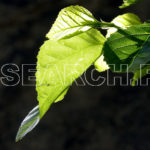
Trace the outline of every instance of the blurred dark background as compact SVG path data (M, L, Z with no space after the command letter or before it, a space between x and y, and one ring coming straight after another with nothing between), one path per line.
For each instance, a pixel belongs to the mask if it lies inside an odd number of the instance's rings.
M81 87L77 87L74 83L63 101L53 105L37 127L21 141L15 144L15 135L22 120L33 107L37 104L35 86L22 86L20 82L17 86L11 87L4 86L0 82L0 150L82 150L150 150L150 87L148 86L138 86L134 87L128 86L120 86L119 84L115 86L108 86L105 84L101 86L93 87L89 86ZM116 16L128 12L132 12L138 15L144 21L150 19L150 0L144 0L138 4L122 10L118 9L118 6L122 3L121 0L0 0L0 63L1 67L7 63L14 63L18 65L20 70L19 73L21 77L21 64L36 64L36 56L40 47L45 39L45 35L49 30L58 13L62 8L72 4L82 5L91 11L97 19L101 19L107 21L111 21ZM27 80L27 72L24 73L25 80ZM114 74L110 73L111 78L113 78ZM104 72L102 76L107 76ZM124 75L119 75L124 78Z

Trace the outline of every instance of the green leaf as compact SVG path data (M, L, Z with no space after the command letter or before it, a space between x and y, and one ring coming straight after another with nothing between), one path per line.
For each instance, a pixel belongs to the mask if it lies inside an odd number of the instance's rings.
M145 41L140 50L134 59L131 66L130 65L130 70L131 70L135 71L140 69L140 65L143 65L143 67L145 63L146 65L150 60L150 36L148 36L148 37Z
M142 66L141 69L135 72L133 77L132 86L135 86L137 80L147 75L150 71L150 65L149 64L145 65L142 69Z
M53 103L59 100L59 101L63 98L66 93L66 91L73 82L100 56L105 39L103 36L99 31L95 29L91 29L83 33L68 39L58 40L59 41L53 40L49 40L45 42L41 48L38 57L37 68L36 79L37 77L36 88L38 93L38 97L40 113L40 118L44 115L51 105Z
M104 57L107 63L113 65L110 65L111 70L116 72L125 72L129 70L131 72L135 72L140 65L141 63L146 64L148 62L149 52L150 54L149 46L150 28L150 24L142 24L140 25L136 25L123 30L119 30L115 33L111 35L105 43L104 48ZM135 66L136 64L136 68L132 67L132 65ZM115 65L115 69L114 67Z
M97 71L102 72L108 70L109 68L108 64L107 64L105 60L104 62L104 56L102 55L95 61L94 65Z
M76 35L86 31L92 28L97 27L97 26L99 23L88 10L83 7L76 5L78 6L70 6L61 10L55 22L50 30L46 36L50 39L54 40L58 40L64 38L68 38Z
M127 14L120 15L113 19L112 22L113 23L117 26L123 29L127 29L125 28L135 25L141 24L142 23L139 17L132 13L125 13ZM107 38L110 37L111 34L116 32L117 30L117 28L112 28L114 27L110 28L107 30L107 35L106 36Z
M123 0L123 4L120 6L118 7L121 8L125 8L136 3L140 1L141 0Z
M62 100L67 93L69 89L68 87L67 90L66 88L64 92L63 90L63 93L55 100L55 104L56 103Z
M140 78L141 78L147 74L150 68L150 65L148 65L150 60L150 37L148 37L148 38L144 44L142 50L140 51L139 52L137 55L135 60L134 60L132 64L131 69L135 70L135 71L132 84L134 86L136 81ZM140 66L138 65L141 64Z
M32 130L33 130L33 128L39 123L40 117L39 112L39 108L37 105L33 110L29 112L29 113L22 122L17 133L16 140L16 142L20 140L28 133Z
M139 18L139 17L134 14L130 13L125 13L127 14L120 15L114 19L112 20L112 24L113 23L117 26L121 28L125 29L130 26L135 25L141 24L141 22ZM100 72L108 70L109 68L108 64L107 64L105 60L104 62L104 56L102 55L94 64L96 69ZM112 27L107 30L106 38L110 37L110 35L116 32L117 32L117 28Z

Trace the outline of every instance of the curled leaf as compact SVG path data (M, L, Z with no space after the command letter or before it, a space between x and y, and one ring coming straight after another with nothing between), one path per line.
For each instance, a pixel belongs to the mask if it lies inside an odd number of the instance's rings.
M35 127L39 122L40 121L39 108L37 105L36 107L32 109L22 122L17 133L16 140L16 142L20 140L28 133L35 128Z

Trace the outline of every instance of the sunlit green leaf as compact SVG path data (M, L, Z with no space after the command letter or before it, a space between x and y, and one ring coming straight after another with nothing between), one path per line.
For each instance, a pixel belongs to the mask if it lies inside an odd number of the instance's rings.
M135 25L141 24L142 23L139 17L132 13L125 13L127 14L120 15L113 19L112 22L113 23L117 26L123 29L127 29L125 28ZM107 36L107 38L110 37L111 34L117 31L117 28L114 28L112 27L108 29L107 32L106 38Z
M94 64L95 67L97 71L101 72L105 71L109 69L109 67L106 62L105 60L104 62L104 57L102 54L96 61Z
M83 7L79 6L69 6L69 7L62 9L59 14L55 22L50 30L47 35L48 38L51 39L57 40L59 39L72 37L73 36L86 31L92 28L93 27L97 27L97 26L99 23L88 10Z
M140 1L141 0L123 0L123 4L118 8L124 8L134 4Z
M83 33L68 39L59 40L57 41L53 40L49 40L45 42L41 48L38 56L37 71L36 76L37 80L36 87L38 94L39 107L40 111L40 116L42 117L49 108L51 104L57 101L62 99L68 88L72 83L75 80L101 55L102 47L104 43L105 39L99 31L95 29L91 29Z

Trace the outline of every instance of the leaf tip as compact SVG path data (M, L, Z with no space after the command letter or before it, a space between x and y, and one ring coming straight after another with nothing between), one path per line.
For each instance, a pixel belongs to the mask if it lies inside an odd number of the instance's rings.
M36 106L36 107L32 109L22 122L17 133L15 141L17 142L21 140L24 136L34 129L37 124L38 124L40 120L39 111L39 106Z

